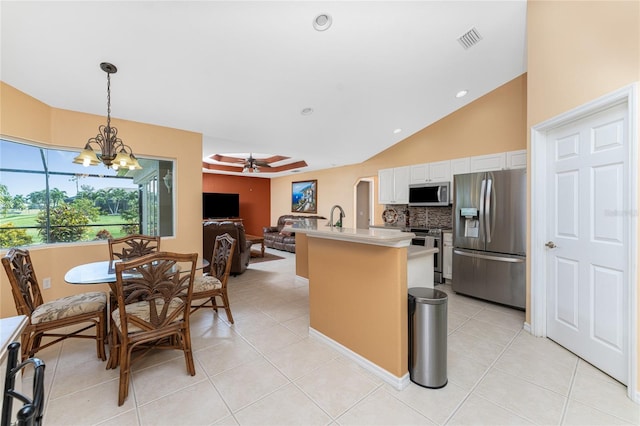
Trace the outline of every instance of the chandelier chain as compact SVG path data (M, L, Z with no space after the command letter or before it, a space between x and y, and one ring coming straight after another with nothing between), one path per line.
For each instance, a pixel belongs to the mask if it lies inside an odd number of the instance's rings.
M110 101L110 74L111 73L107 72L107 128L110 129L110 114L111 110Z

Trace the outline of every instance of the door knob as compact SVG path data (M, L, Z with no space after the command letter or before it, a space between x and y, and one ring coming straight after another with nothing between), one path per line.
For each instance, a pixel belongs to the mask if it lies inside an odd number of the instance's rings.
M547 247L553 249L551 248L555 248L557 247L553 241L549 241L544 245Z

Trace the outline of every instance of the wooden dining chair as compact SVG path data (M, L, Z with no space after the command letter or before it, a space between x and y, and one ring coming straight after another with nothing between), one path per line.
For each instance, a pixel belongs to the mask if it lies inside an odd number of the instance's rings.
M89 292L60 298L44 303L29 251L17 248L11 248L1 260L10 283L14 300L18 314L27 316L29 320L21 336L22 344L22 359L30 358L38 351L68 338L87 338L96 340L97 356L103 360L106 360L104 344L107 304L107 295L103 292ZM84 324L82 328L69 332L50 333L55 329ZM79 334L92 327L96 327L95 335ZM54 337L55 339L45 344L41 344L43 337Z
M132 234L118 238L112 238L108 239L109 254L109 258L112 262L132 259L160 251L161 236L152 236L140 234ZM110 348L109 359L106 366L107 369L112 369L117 367L118 354L113 352L114 345L110 343ZM110 306L110 313L116 309L117 304L114 286L110 285L111 289ZM110 334L109 339L113 339L112 334ZM111 324L110 329L114 329Z
M146 255L152 253L160 251L161 237L138 234L133 234L118 238L111 238L108 240L109 252L109 256L110 260L126 260Z
M194 279L194 287L192 307L192 313L201 308L211 307L216 313L219 308L224 308L229 322L233 324L234 322L230 307L229 299L227 291L227 283L230 273L234 251L236 246L236 240L226 233L216 237L211 261L210 262L210 272ZM217 297L221 298L222 305L217 304Z
M198 253L187 254L159 252L115 264L117 308L112 314L114 343L119 355L120 377L118 405L122 405L128 394L132 363L152 349L178 349L184 352L187 371L191 376L196 375L192 352L189 325L190 307ZM136 359L132 358L136 349Z

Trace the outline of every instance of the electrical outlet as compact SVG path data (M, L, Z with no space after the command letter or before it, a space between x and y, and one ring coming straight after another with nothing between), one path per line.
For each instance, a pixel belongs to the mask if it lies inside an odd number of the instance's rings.
M43 279L43 289L50 289L51 287L51 278L48 277Z

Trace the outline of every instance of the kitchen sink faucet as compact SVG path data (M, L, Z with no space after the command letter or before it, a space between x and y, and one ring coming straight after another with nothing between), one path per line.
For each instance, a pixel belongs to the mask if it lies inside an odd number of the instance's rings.
M342 228L342 219L346 216L342 207L338 205L334 205L331 209L330 213L330 217L329 226L332 227L336 226L337 227ZM334 211L336 208L340 210L338 222L335 223L335 226L333 220L333 215Z

